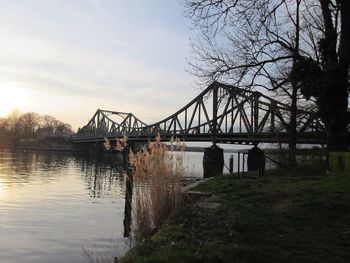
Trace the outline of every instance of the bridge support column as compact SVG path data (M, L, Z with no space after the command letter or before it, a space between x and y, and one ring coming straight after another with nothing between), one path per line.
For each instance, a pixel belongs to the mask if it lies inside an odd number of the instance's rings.
M203 165L204 178L212 177L214 176L221 175L223 172L224 160L223 149L218 147L215 143L210 147L204 148Z
M257 145L256 144L253 148L248 151L248 171L258 171L260 177L264 175L265 163L265 156L264 151L257 147Z

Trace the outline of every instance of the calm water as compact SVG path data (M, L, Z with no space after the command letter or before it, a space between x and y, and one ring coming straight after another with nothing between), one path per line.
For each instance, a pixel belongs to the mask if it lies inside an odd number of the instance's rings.
M110 165L91 160L87 158L60 153L0 152L0 262L85 262L83 248L90 250L107 258L120 255L127 249L129 241L123 237L123 229L125 177Z
M121 171L110 163L99 161L94 158L66 153L45 152L20 152L0 152L0 263L15 262L37 263L44 262L87 262L84 250L88 250L93 257L107 259L122 255L130 247L130 240L123 237L124 229L123 224L125 199L125 177ZM184 161L190 176L202 177L202 161L203 153L186 153ZM229 154L225 154L225 163L228 164Z

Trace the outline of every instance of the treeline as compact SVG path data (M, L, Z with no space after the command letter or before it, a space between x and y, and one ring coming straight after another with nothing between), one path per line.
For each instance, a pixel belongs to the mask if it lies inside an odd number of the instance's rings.
M33 141L43 141L49 138L58 137L68 137L73 134L73 131L71 125L58 120L54 117L49 115L40 115L34 112L21 113L18 111L13 111L6 117L0 119L0 146L9 146L9 147L18 145L24 142Z

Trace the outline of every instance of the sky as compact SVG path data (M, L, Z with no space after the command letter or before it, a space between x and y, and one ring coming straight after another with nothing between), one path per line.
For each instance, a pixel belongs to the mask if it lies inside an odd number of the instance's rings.
M160 120L175 112L200 93L199 87L195 85L195 78L187 72L188 60L191 55L190 40L193 33L190 29L190 21L182 15L184 10L177 0L11 0L0 0L0 116L4 116L14 109L24 112L32 111L55 116L59 120L70 123L76 129L86 124L98 108L133 113L145 122L150 124Z

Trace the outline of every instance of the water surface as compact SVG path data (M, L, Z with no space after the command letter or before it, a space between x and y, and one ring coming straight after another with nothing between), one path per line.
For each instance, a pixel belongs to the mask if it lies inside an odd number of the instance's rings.
M86 157L70 155L66 153L0 152L0 262L85 262L83 249L92 250L106 258L123 254L128 246L129 240L123 237L123 228L125 181L124 175L110 164L97 161Z
M130 246L130 238L124 238L124 227L123 223L125 203L125 176L120 168L113 163L93 156L80 155L64 152L0 151L0 263L7 263L24 262L28 263L67 262L87 262L85 251L89 251L90 256L101 259L101 257L111 260L124 254ZM202 163L203 153L192 153L186 152L183 157L185 167L189 176L202 177L203 173ZM225 162L228 166L229 154L225 154Z

